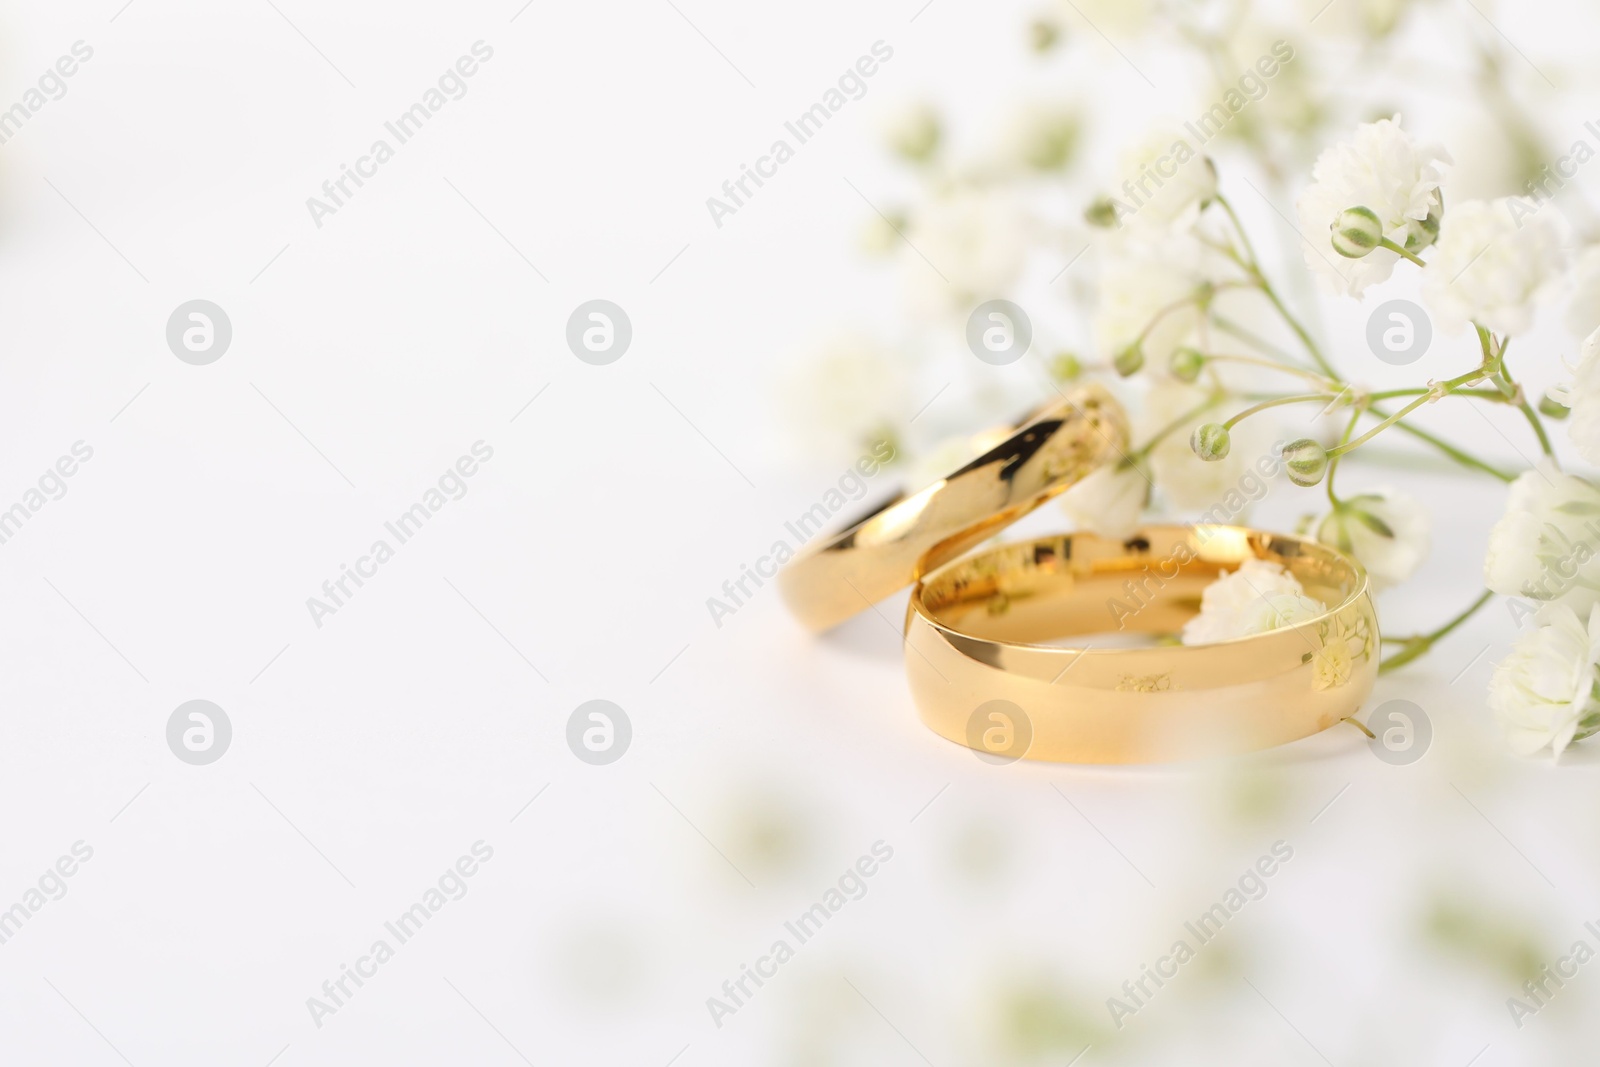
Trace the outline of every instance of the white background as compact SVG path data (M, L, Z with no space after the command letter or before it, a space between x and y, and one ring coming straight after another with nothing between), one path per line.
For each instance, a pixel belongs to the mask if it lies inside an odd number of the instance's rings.
M6 5L0 24L0 107L82 39L95 55L0 152L0 506L9 506L80 439L95 455L0 551L0 909L81 839L95 855L0 951L0 1061L19 1064L935 1064L1080 1063L1569 1063L1600 981L1587 970L1520 1032L1504 1009L1522 949L1550 963L1600 915L1595 759L1580 750L1556 767L1503 756L1483 702L1487 674L1516 631L1498 604L1373 698L1408 697L1427 709L1436 737L1421 763L1392 768L1345 728L1251 760L1171 769L992 768L918 726L899 672L896 601L817 641L788 621L770 588L718 629L704 602L827 488L844 465L784 428L783 377L810 339L841 323L903 319L894 284L852 252L873 198L898 182L877 145L874 118L892 101L930 93L973 124L1031 83L1020 5L628 3L309 4L284 0ZM1372 477L1407 484L1435 510L1435 552L1417 582L1381 605L1391 633L1431 626L1471 600L1501 488L1431 468ZM1296 851L1259 900L1119 1034L1104 1003L1279 839ZM869 88L720 230L703 203L879 39L896 50ZM749 1004L717 1028L705 1002L881 839L895 857ZM315 1025L305 1003L480 839L494 859L337 1014ZM319 629L305 602L481 439L495 454L428 526ZM344 208L315 227L304 205L480 38L495 56ZM1062 78L1095 99L1096 151L1145 115L1194 106L1150 87L1079 23L1085 60ZM632 348L613 366L585 366L564 345L567 315L593 297L617 301L632 318ZM594 697L616 701L632 719L632 747L612 766L586 766L566 747L567 716ZM225 357L202 368L175 359L163 334L173 308L198 297L223 306L235 332ZM165 744L172 709L197 697L224 707L235 734L219 763L187 766ZM1521 43L1558 52L1591 39L1548 3L1506 15ZM1513 445L1459 411L1435 421L1514 465ZM1286 528L1309 506L1280 484L1257 521ZM1440 376L1473 356L1457 338L1412 371ZM1575 87L1552 127L1577 131L1595 95ZM1363 315L1326 316L1335 345L1360 346ZM931 383L973 375L971 356L951 345ZM1451 909L1472 915L1466 948L1448 948ZM1561 343L1552 341L1529 378L1556 381ZM1467 3L1451 16L1487 33Z

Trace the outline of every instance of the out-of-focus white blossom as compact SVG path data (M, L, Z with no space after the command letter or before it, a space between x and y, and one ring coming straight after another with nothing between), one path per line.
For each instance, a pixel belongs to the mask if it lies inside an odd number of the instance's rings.
M1070 162L1076 150L1081 132L1081 119L1076 107L1046 100L1034 100L1022 104L1013 110L1005 124L997 150L1002 161L1008 165L1039 171L1059 170Z
M1570 409L1568 433L1581 456L1590 463L1600 465L1600 328L1597 328L1584 342L1571 386L1561 399Z
M1313 166L1313 183L1303 191L1297 203L1306 264L1337 291L1360 298L1368 286L1388 280L1399 256L1381 248L1357 260L1347 259L1333 252L1330 228L1345 210L1363 206L1377 215L1386 238L1404 247L1413 223L1423 221L1440 206L1438 191L1449 156L1440 148L1420 146L1401 127L1398 116L1358 126L1352 140L1324 150Z
M1180 428L1162 439L1150 450L1149 467L1157 486L1174 510L1205 513L1219 507L1226 522L1245 522L1253 503L1266 495L1269 483L1256 467L1264 460L1271 460L1277 425L1270 412L1240 423L1231 430L1228 455L1211 462L1200 460L1190 445L1190 436L1198 426L1218 419L1218 409L1195 413L1211 394L1209 389L1157 377L1150 388L1138 423L1145 438L1183 419Z
M1166 373L1175 350L1191 340L1203 316L1193 298L1206 285L1232 276L1225 259L1207 247L1192 233L1163 228L1127 226L1102 238L1099 289L1092 326L1097 350L1109 359L1141 338L1145 364Z
M1546 459L1536 469L1523 474L1511 485L1504 515L1490 532L1484 570L1485 584L1496 594L1562 604L1583 615L1600 600L1600 489L1587 480L1560 471Z
M942 191L912 211L907 237L910 246L902 251L902 268L914 309L929 313L954 310L969 311L975 302L1002 296L1022 272L1029 252L1032 230L1026 209L1015 193L999 186L959 185Z
M847 460L879 439L897 440L910 413L912 372L909 360L901 353L859 333L844 333L828 339L804 356L788 375L780 399L809 451L823 451Z
M1537 629L1521 637L1495 671L1489 684L1489 705L1505 731L1507 747L1521 755L1532 755L1547 747L1557 758L1570 743L1592 734L1600 724L1600 604L1590 608L1586 622L1567 605L1553 604L1542 607L1536 617Z
M1126 539L1136 531L1149 494L1150 484L1138 469L1113 462L1096 469L1062 495L1061 505L1078 529L1085 530L1116 540Z
M1222 574L1202 592L1201 611L1184 626L1181 639L1185 645L1208 644L1261 633L1306 621L1326 612L1325 605L1305 595L1300 582L1280 565L1266 560L1250 559L1243 561L1236 571Z
M1600 245L1592 245L1584 250L1576 259L1571 274L1573 293L1566 317L1567 328L1577 337L1587 337L1596 330L1600 330Z
M1121 154L1117 173L1120 184L1110 190L1108 194L1118 202L1117 211L1122 223L1140 226L1184 226L1194 221L1203 205L1217 195L1217 173L1210 159L1175 125L1161 124L1150 129L1138 140L1127 146Z
M1355 557L1365 568L1377 588L1391 587L1407 580L1425 559L1431 545L1431 520L1427 511L1411 497L1391 489L1378 489L1345 498L1316 525L1316 539Z
M938 110L923 100L899 103L887 111L881 122L882 133L891 150L900 156L913 162L925 162L937 152L942 138L942 123Z
M1551 211L1518 218L1517 200L1507 198L1494 201L1470 201L1451 206L1444 219L1438 242L1423 272L1423 298L1446 332L1456 333L1470 320L1500 334L1522 333L1532 324L1535 304L1561 277L1565 258L1559 231Z

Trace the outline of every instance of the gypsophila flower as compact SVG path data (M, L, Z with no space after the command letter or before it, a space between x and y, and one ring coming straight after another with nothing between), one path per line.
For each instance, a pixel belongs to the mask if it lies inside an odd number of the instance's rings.
M1531 755L1547 748L1557 757L1574 741L1588 736L1600 727L1600 604L1590 608L1586 622L1567 605L1553 604L1541 608L1536 618L1538 628L1520 638L1506 658L1497 666L1489 685L1489 705L1505 731L1507 747L1521 755Z
M1571 271L1572 297L1568 307L1565 324L1570 332L1579 337L1587 337L1596 330L1600 330L1600 245L1591 245L1577 256Z
M969 312L973 303L1005 292L1021 273L1029 250L1031 229L1023 203L1010 191L996 187L961 185L945 190L912 211L902 263L914 310Z
M1126 539L1136 531L1149 496L1150 484L1138 469L1120 463L1100 466L1062 495L1061 506L1072 519L1076 527L1116 540Z
M1121 184L1111 190L1110 195L1116 203L1120 221L1143 226L1168 226L1187 227L1197 218L1202 207L1217 195L1217 174L1214 165L1177 126L1164 124L1152 128L1141 138L1127 147L1121 155L1118 176Z
M1313 166L1313 183L1302 192L1296 206L1304 239L1304 257L1308 267L1338 292L1360 298L1368 286L1388 280L1399 257L1396 253L1380 248L1359 259L1345 259L1333 251L1331 228L1345 210L1364 207L1376 215L1385 237L1404 247L1413 222L1423 221L1440 206L1438 191L1449 156L1440 148L1419 146L1401 127L1398 116L1358 126L1351 141L1324 150Z
M1431 520L1427 512L1410 496L1388 489L1378 489L1342 499L1315 527L1317 540L1354 556L1365 568L1377 588L1391 587L1407 580L1425 559L1430 547Z
M1300 582L1280 565L1267 560L1247 559L1233 573L1224 572L1202 592L1201 611L1184 626L1181 639L1184 645L1207 644L1265 632L1306 621L1326 612L1326 606L1305 594Z
M1600 327L1584 341L1571 386L1562 393L1558 400L1570 409L1569 436L1583 458L1593 464L1600 464Z
M1505 514L1490 531L1484 569L1485 585L1502 596L1563 604L1582 615L1600 600L1600 488L1586 480L1560 471L1546 458L1537 469L1523 474L1510 486Z
M1560 233L1551 211L1520 218L1512 213L1510 198L1493 201L1470 201L1451 206L1434 250L1423 272L1423 298L1446 332L1455 333L1470 321L1499 334L1523 333L1532 323L1535 304L1560 279L1565 259Z

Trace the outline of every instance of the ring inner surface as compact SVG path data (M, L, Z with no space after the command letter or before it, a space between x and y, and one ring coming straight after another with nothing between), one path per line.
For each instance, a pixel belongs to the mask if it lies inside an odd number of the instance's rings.
M1202 593L1223 571L1235 571L1246 558L1265 559L1282 565L1299 580L1306 594L1335 611L1357 593L1361 581L1354 567L1330 549L1312 542L1230 526L1148 527L1124 543L1081 532L997 547L945 568L926 579L921 596L925 612L935 621L956 632L975 638L1018 644L1056 644L1071 638L1112 633L1174 634L1199 612Z

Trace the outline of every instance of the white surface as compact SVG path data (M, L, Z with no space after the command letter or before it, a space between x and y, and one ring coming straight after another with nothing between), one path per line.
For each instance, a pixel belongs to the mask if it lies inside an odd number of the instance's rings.
M66 492L1 547L0 908L81 839L95 854L0 952L0 1062L22 1064L638 1063L1064 1063L1092 1041L1084 1062L1520 1064L1570 1056L1600 980L1586 971L1520 1032L1506 1016L1514 981L1441 951L1423 930L1440 895L1502 914L1553 958L1600 912L1595 757L1582 751L1557 768L1501 756L1484 707L1484 680L1515 631L1497 606L1378 693L1423 704L1437 737L1420 764L1386 767L1351 729L1229 765L1154 770L989 767L919 727L899 675L895 602L818 642L787 622L770 587L718 630L703 604L837 476L834 462L787 463L775 385L779 359L838 321L894 322L892 290L847 252L868 212L855 192L893 184L870 133L875 107L928 88L977 116L1028 81L1017 42L1024 13L832 3L775 10L745 5L356 4L111 2L5 7L1 105L81 38L96 54L0 154L0 305L4 318L0 504L10 504L79 439L95 449ZM1382 604L1392 632L1428 626L1470 601L1498 487L1431 473L1404 477L1436 509L1437 551L1412 589ZM1296 855L1217 943L1118 1035L1108 1037L1104 1002L1280 838ZM704 201L879 38L897 49L867 92L719 231ZM316 229L303 203L481 38L495 57L345 208ZM480 439L495 455L437 517L319 630L304 603ZM705 1004L880 839L895 857L744 1009L717 1029ZM319 1029L305 1005L479 839L495 854L425 929ZM631 314L634 346L609 368L580 364L562 343L571 308L600 296ZM234 324L232 349L206 368L175 360L162 336L171 309L198 296L221 303ZM564 743L568 714L597 696L626 708L635 739L616 765L585 766ZM180 763L163 736L176 705L215 700L233 720L232 748L206 768ZM1106 121L1167 106L1105 52L1097 101ZM1034 1053L1011 1042L1018 1004L1044 1004ZM1307 504L1280 485L1260 521L1287 527ZM1471 414L1437 421L1511 457Z

